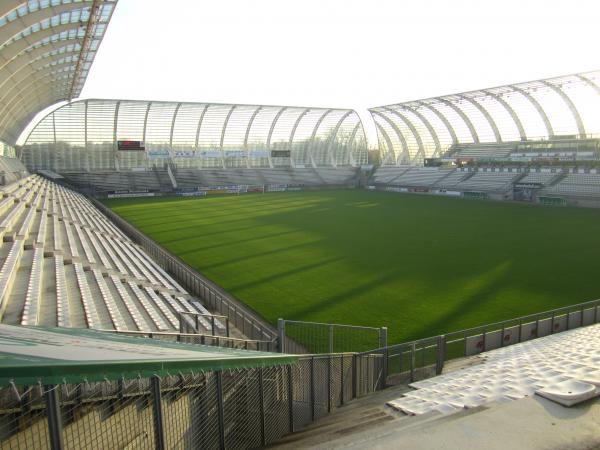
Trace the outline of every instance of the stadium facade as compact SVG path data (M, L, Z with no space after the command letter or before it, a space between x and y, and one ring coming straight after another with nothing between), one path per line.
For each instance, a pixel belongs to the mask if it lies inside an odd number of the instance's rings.
M114 100L82 100L67 104L49 114L36 126L24 145L21 158L29 170L48 169L59 172L65 171L163 167L165 163L173 162L175 166L183 168L250 168L359 166L367 163L366 139L359 116L354 110L301 107ZM137 147L123 146L123 142L138 143Z
M370 109L378 134L382 165L422 164L424 158L441 157L451 148L462 144L485 147L491 144L504 144L509 147L513 144L570 138L583 140L600 137L600 72L596 71L516 84L490 88L438 97L405 102Z

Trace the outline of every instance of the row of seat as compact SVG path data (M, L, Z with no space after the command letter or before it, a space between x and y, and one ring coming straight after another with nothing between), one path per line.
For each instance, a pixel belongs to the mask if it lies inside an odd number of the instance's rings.
M472 408L492 402L506 402L530 396L539 391L552 390L561 384L573 379L600 386L600 324L583 327L483 353L476 357L479 363L470 365L465 368L435 377L409 384L414 390L405 393L402 397L387 403L391 407L412 415L424 414L433 411L448 413L465 408ZM596 394L600 394L599 386Z
M349 167L333 168L297 168L282 167L270 169L190 169L178 168L175 172L175 178L179 187L192 187L216 185L249 185L288 184L312 186L329 185L348 185L354 183L357 169Z
M107 219L82 195L35 175L0 190L0 205L6 205L0 212L0 228L3 238L0 244L0 314L2 323L105 329L154 331L160 330L174 331L179 329L179 311L208 315L207 310L190 296L180 285ZM200 323L206 332L212 330L209 321L202 319ZM225 335L225 326L217 320L217 332Z
M591 174L569 173L555 185L549 187L543 191L544 194L551 195L563 194L577 196L600 196L600 174Z
M507 192L511 190L514 183L529 184L533 183L542 185L542 194L551 195L562 194L569 195L600 196L600 174L565 173L561 170L553 172L549 171L527 171L529 172L475 170L421 167L409 166L398 166L388 167L384 166L377 169L372 176L371 181L376 184L410 187L419 187L457 190L464 191Z
M448 152L448 155L458 158L478 159L505 159L516 147L516 143L506 143L502 144L494 143L478 143L476 144L459 144L451 146Z
M241 169L211 169L177 168L172 171L178 188L195 188L203 186L256 185L280 184L313 186L332 185L353 185L358 170L352 167L326 168L301 168L279 167L281 168ZM117 171L63 172L64 177L72 184L84 188L93 188L97 191L105 192L120 191L171 191L173 187L167 170L157 169L148 171Z

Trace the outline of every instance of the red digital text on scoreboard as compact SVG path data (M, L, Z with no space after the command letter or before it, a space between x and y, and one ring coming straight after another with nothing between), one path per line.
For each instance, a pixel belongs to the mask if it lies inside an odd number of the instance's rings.
M142 141L124 140L118 140L117 143L118 150L131 151L144 151L145 149L144 142Z

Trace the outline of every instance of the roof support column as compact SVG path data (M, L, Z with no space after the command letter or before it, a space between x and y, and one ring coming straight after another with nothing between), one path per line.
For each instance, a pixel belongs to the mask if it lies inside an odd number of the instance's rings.
M267 137L266 146L268 153L268 160L270 168L274 167L270 151L270 145L273 132L276 124L280 117L287 108L288 107L284 107L280 108L272 122L270 127L269 132Z
M250 153L248 146L248 144L249 134L254 121L256 117L262 109L264 107L260 106L256 108L256 109L253 113L249 121L248 125L246 129L244 140L243 147L246 152L246 162L247 168L251 168L251 164Z
M502 105L504 109L508 112L516 126L517 127L520 138L522 141L527 139L525 131L522 123L519 117L513 108L500 96L491 91L487 90L483 90L483 92L493 98Z
M439 139L437 133L427 118L416 109L417 108L406 106L406 108L416 115L423 123L432 137L434 141L435 148L436 148L432 156L434 157L438 156L441 152L441 147Z
M417 143L419 149L418 152L413 159L413 162L421 155L424 159L425 155L425 150L420 133L416 129L410 120L409 120L403 115L399 112L390 108L387 107L383 108L396 116L401 119L410 130L414 137Z
M573 116L575 120L578 130L579 135L581 138L585 138L586 134L584 125L580 115L575 105L568 95L564 91L561 87L555 85L545 80L543 80L540 82L547 86L559 95L563 100L569 109Z
M494 134L497 143L501 143L502 141L501 135L497 126L495 122L487 110L481 104L474 100L470 98L463 95L459 95L460 98L468 102L473 105L484 115Z
M312 150L314 146L316 135L321 124L327 115L334 111L331 109L327 109L321 116L318 120L314 127L310 140L308 142L307 147L309 154L311 165L315 168L317 167Z
M339 141L337 141L337 135L340 127L344 120L351 115L355 111L351 110L343 115L338 121L335 126L332 132L328 141L327 148L327 153L330 157L331 162L333 167L337 167L337 161L332 150L333 144L336 140L339 146Z
M538 101L526 90L519 87L515 85L508 86L514 90L514 91L519 93L528 99L529 101L534 107L540 116L545 126L547 133L550 138L554 136L553 128L549 120L547 115L542 107Z
M404 136L400 130L395 123L384 114L378 111L371 111L372 114L376 114L388 123L393 129L397 135L399 139L403 149L401 154L402 156L402 161L408 164L410 163L410 154L406 140ZM400 155L396 155L394 151L397 166L400 165L399 160ZM391 149L394 150L392 145Z
M220 146L219 146L221 154L222 162L222 166L224 170L226 167L226 163L224 151L224 140L227 126L231 116L233 112L236 108L236 105L233 105L230 109L227 115L222 128L220 142Z
M117 132L118 116L120 104L122 102L118 101L115 108L113 128L113 154L114 168L118 171L120 170L120 166L118 149L117 142Z
M438 100L445 105L449 107L456 112L467 126L470 132L472 139L474 143L479 143L479 138L475 128L471 121L465 113L452 102L444 98L439 98Z
M290 163L291 167L295 167L295 162L293 158L292 152L293 148L293 141L295 134L297 128L302 119L310 110L310 108L306 108L298 117L295 122L290 134L290 136L288 142L288 146L290 153Z
M207 110L210 106L210 104L206 104L200 116L197 127L196 131L195 142L194 149L195 147L195 153L199 152L198 151L198 147L199 137L203 120L207 111ZM204 161L205 157L201 157L199 158L200 164L199 168L202 168L203 166Z

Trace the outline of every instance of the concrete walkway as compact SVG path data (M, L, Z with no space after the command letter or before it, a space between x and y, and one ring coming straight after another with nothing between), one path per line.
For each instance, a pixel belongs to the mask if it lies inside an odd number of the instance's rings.
M438 413L411 417L398 417L390 411L388 420L369 423L359 426L348 426L361 409L356 405L347 412L340 410L336 417L330 417L328 425L319 424L282 444L279 448L356 449L457 450L461 449L522 450L600 450L600 398L568 408L537 396L502 404L492 404L443 416ZM335 422L339 431L332 430ZM348 422L343 418L348 414Z

